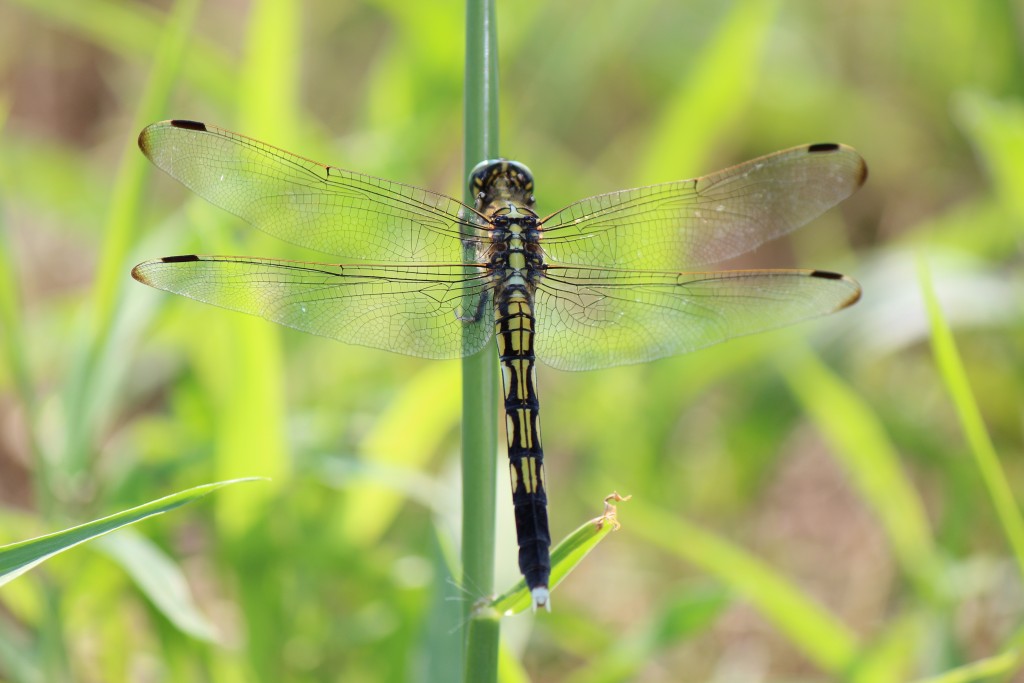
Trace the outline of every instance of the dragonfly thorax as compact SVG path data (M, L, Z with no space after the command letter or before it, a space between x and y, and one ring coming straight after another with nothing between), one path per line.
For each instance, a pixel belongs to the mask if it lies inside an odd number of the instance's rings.
M510 202L524 208L532 208L534 202L533 189L534 185L532 173L524 164L504 159L483 161L471 171L469 182L476 198L476 210L483 212L493 209L495 204Z
M524 295L529 291L531 297L538 280L543 276L544 266L543 251L539 245L540 233L537 227L538 219L532 212L522 213L513 205L497 210L490 218L491 232L489 267L499 283L499 292L508 288L520 288Z

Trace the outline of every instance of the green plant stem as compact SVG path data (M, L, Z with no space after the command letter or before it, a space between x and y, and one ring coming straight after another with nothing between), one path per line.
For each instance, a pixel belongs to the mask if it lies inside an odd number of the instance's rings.
M500 619L498 614L492 610L487 610L485 614L475 614L468 623L467 632L467 645L463 680L469 683L483 682L488 683L495 683L497 679L500 635Z
M463 360L462 483L463 488L462 561L462 584L470 595L482 597L494 592L497 425L497 359L494 345L487 345L484 350ZM497 156L497 45L493 0L467 0L466 37L464 164L466 178L479 161ZM466 614L469 618L465 642L466 651L464 675L468 681L496 681L499 623L492 615L472 613L473 605L467 602ZM467 185L467 203L472 204L473 199ZM466 253L467 259L475 260L475 254Z

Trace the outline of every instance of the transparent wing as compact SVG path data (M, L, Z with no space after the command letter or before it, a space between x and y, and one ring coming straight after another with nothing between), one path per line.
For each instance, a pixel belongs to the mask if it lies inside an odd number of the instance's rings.
M296 329L346 342L424 358L454 358L471 354L483 347L493 333L493 308L490 304L490 280L486 274L468 275L461 264L401 266L373 265L336 265L253 258L188 255L146 261L132 269L133 278L145 284L217 306L255 315Z
M736 337L776 328L836 311L853 304L861 295L858 283L834 272L804 270L760 270L690 273L650 272L551 266L536 293L537 334L535 344L537 357L558 370L584 370L649 361L702 348Z
M866 180L867 168L862 158L850 147L833 144L802 146L762 157L704 177L619 191L583 199L542 220L542 246L552 260L570 264L614 268L640 268L656 270L683 270L717 263L739 255L803 225L852 194Z
M343 257L380 261L461 262L463 237L480 242L485 238L474 211L452 198L414 187L317 163L250 138L198 122L184 121L165 121L147 126L139 136L139 148L161 169L210 202L238 216L267 233L294 244Z

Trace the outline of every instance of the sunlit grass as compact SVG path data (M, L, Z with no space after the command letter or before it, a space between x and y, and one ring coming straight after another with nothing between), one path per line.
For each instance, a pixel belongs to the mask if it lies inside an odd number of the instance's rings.
M925 305L931 327L931 341L937 367L956 409L961 427L1007 540L1015 555L1019 573L1024 580L1024 520L1010 484L985 425L952 333L935 293L926 260L919 260L919 275Z

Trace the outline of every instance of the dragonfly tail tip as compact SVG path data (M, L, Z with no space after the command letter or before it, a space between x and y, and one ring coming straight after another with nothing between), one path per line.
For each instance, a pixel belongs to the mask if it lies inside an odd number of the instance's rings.
M548 588L540 585L540 587L536 587L531 590L532 603L533 611L536 612L539 607L542 607L551 613L550 593Z

